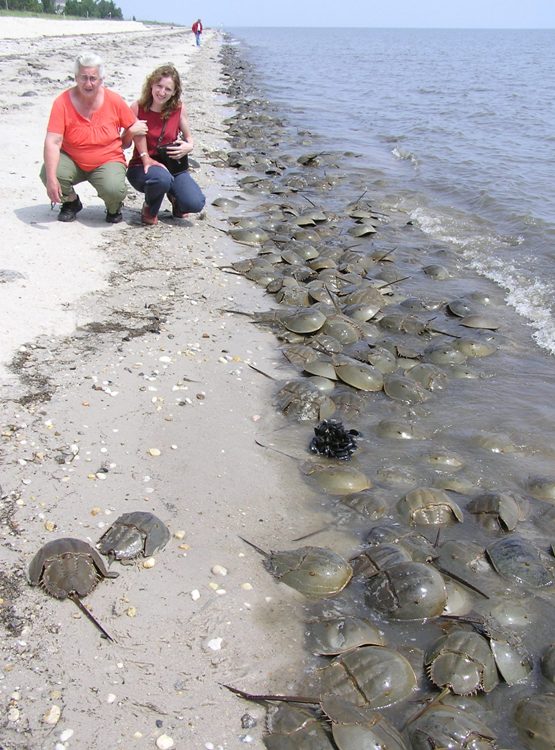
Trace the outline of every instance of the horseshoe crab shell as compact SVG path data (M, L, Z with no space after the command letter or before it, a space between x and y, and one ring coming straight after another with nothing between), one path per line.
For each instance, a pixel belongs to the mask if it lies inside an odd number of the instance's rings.
M264 566L276 580L289 586L310 598L319 598L336 595L350 582L353 573L350 564L339 555L328 548L306 546L295 550L277 551L272 551L265 556Z
M471 328L493 330L497 330L500 325L491 319L479 314L472 314L464 317L460 320L460 325Z
M328 494L336 496L350 495L370 488L372 484L368 477L361 471L352 466L342 465L327 465L308 463L302 467L303 473L312 477L315 482L322 490Z
M422 430L409 420L400 420L384 419L379 422L376 429L378 436L398 440L424 440L429 438L429 435Z
M338 378L349 385L360 390L372 392L376 392L382 390L384 383L383 375L378 368L368 364L353 361L353 363L343 363L335 365L335 372Z
M261 228L239 228L231 228L228 233L235 240L244 244L253 245L260 245L269 240L269 235Z
M346 616L319 620L308 624L306 633L308 645L312 653L320 655L334 656L364 645L385 645L383 633L368 620L352 616Z
M291 416L300 421L320 420L328 418L335 412L335 405L332 399L320 391L317 387L306 381L287 381L277 393L276 400L279 407L286 415Z
M367 706L358 707L333 695L326 695L321 698L320 705L327 718L331 721L333 738L338 750L407 750L407 746L399 733L385 717Z
M394 373L385 377L383 386L384 392L392 399L410 404L415 403L422 403L429 399L429 395L421 385L415 380L409 377Z
M28 570L29 582L33 587L41 584L50 595L58 599L65 599L74 591L78 597L84 597L92 591L101 578L116 578L119 573L108 571L103 560L97 551L83 540L66 537L50 541L41 547L32 559Z
M498 684L498 680L495 662L488 641L478 633L461 630L455 630L450 633L439 638L426 654L425 661L428 675L434 684L442 688L448 687L451 691L459 695L471 695L480 690L490 692Z
M463 514L460 508L443 490L431 487L420 487L409 492L398 502L397 507L400 515L404 521L412 525L445 525L463 521Z
M467 506L467 510L472 513L478 515L484 525L507 531L513 531L516 527L521 517L521 511L518 503L514 496L510 493L504 493L494 492L480 495L472 500Z
M295 333L305 334L314 333L322 328L326 320L326 316L319 310L312 308L298 310L293 314L281 317L282 322L286 329Z
M320 671L322 691L347 700L359 706L365 705L373 709L385 708L409 697L417 685L416 675L407 659L400 653L387 647L370 645L357 648L339 656Z
M516 580L518 583L535 588L545 587L553 583L553 566L550 558L539 551L534 545L517 535L512 535L499 539L486 547L486 553L496 571L502 576Z
M550 501L555 501L555 478L551 477L533 477L528 480L527 485L528 490L532 496L538 499Z
M422 620L439 616L443 612L447 599L447 590L443 579L440 573L427 563L415 562L400 562L385 570L380 571L366 582L366 601L369 607L383 612L393 619L400 620Z
M279 704L276 712L269 716L269 725L270 733L265 735L263 739L265 747L269 750L295 750L305 748L309 750L335 750L328 732L320 718L312 710L287 703Z
M551 682L555 684L555 644L551 644L544 652L541 659L541 669L543 676Z
M468 710L462 710L454 706L437 704L432 706L409 726L409 734L413 750L428 750L432 747L437 748L449 748L449 750L461 750L465 748L479 750L494 750L498 747L495 734L475 716Z
M341 344L345 345L353 343L359 340L360 336L360 329L351 319L346 316L336 314L328 316L322 328L322 332L333 337L338 340Z
M152 513L144 511L137 511L123 514L111 525L101 537L97 545L99 551L113 559L123 561L128 561L140 555L149 557L166 545L170 538L170 532L164 523Z
M518 703L514 717L515 722L526 748L530 750L552 750L555 746L555 693L546 693L528 697Z

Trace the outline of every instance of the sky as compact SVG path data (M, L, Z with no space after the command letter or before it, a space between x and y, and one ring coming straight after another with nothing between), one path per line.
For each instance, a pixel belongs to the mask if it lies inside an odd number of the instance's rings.
M555 0L387 0L379 2L368 0L281 0L274 2L266 0L158 0L114 0L126 19L151 20L189 25L199 16L206 27L229 28L251 26L349 27L484 28L555 28Z

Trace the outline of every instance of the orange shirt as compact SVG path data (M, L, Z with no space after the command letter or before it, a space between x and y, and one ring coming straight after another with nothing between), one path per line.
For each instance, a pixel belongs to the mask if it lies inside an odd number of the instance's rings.
M120 135L121 129L126 129L136 121L136 116L122 98L114 92L105 88L103 106L92 115L90 120L78 113L71 101L69 90L57 97L53 104L47 128L49 132L63 135L62 149L82 170L89 172L108 162L117 162L126 163Z

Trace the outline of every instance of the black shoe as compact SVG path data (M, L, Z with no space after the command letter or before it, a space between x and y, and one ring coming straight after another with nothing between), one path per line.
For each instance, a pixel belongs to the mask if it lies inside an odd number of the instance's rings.
M115 212L113 213L106 211L106 219L105 219L107 223L115 224L120 223L123 219L121 207Z
M78 196L74 200L62 203L60 211L58 215L58 220L64 222L69 222L74 221L78 212L82 210L83 206Z

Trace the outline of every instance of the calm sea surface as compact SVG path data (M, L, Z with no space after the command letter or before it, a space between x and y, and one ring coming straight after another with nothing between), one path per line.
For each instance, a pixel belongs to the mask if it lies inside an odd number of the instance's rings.
M318 133L332 149L352 150L367 156L369 164L380 170L399 207L408 210L421 229L435 239L457 248L471 266L503 288L506 299L530 324L535 341L555 355L554 303L555 281L555 30L293 29L231 29L260 72L268 97L281 106L292 123Z

